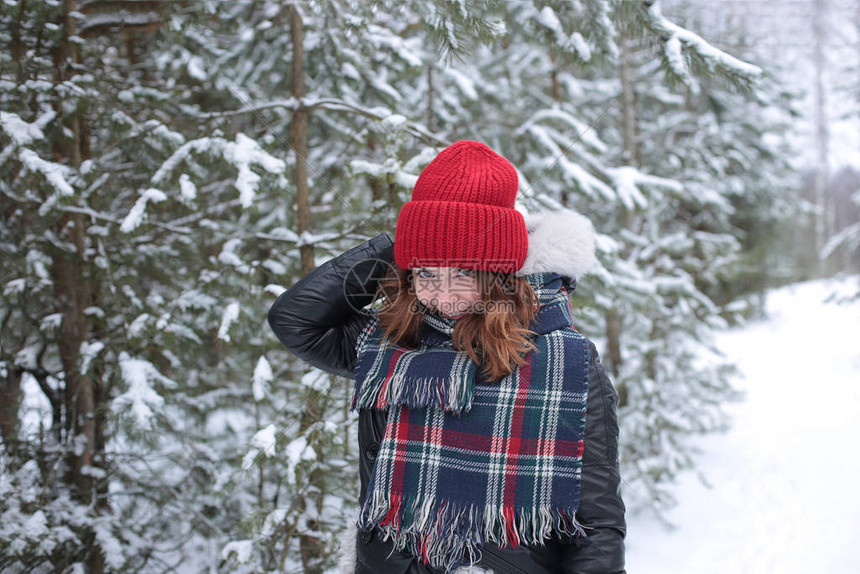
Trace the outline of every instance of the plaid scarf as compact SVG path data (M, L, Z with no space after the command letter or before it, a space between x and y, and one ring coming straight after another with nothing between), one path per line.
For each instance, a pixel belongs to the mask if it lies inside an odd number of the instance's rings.
M588 374L589 352L586 339L574 329L567 292L562 289L561 277L552 272L524 276L536 291L542 306L529 328L539 334L533 341L537 348L511 374L494 383L483 380L475 363L466 355L453 349L450 338L456 321L427 312L419 346L415 350L384 344L376 313L359 338L355 390L351 408L389 408L386 428L358 521L359 528L366 531L376 526L398 549L406 548L434 568L452 569L481 560L480 545L489 540L501 547L543 543L555 531L564 541L585 533L575 517L579 504Z

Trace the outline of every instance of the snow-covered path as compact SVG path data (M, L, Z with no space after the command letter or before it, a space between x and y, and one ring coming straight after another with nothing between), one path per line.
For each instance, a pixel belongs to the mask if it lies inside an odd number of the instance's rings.
M726 434L707 437L696 442L702 447L699 469L713 488L705 487L693 472L681 476L676 492L678 505L667 517L679 528L669 533L652 518L628 516L628 571L632 574L734 574L738 573L819 574L860 572L860 334L860 303L844 305L823 302L834 291L846 294L858 290L857 278L840 281L806 283L774 291L768 301L770 320L719 336L719 346L740 368L744 377L734 383L748 394L745 401L728 407L733 417L733 428Z

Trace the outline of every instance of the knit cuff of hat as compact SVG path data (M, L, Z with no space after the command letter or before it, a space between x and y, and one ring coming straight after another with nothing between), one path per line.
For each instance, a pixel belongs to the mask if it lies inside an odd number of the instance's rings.
M412 201L405 204L399 213L394 249L395 263L405 269L427 266L432 267L451 267L511 273L522 267L528 251L528 236L523 215L514 209L490 205L451 201Z

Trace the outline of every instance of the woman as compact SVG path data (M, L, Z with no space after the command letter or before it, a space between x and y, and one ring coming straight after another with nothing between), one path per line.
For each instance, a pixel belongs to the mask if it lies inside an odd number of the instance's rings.
M480 571L538 574L604 574L624 572L625 509L619 493L617 395L601 365L594 345L574 329L568 297L577 280L594 262L594 232L588 219L566 210L526 218L513 208L518 186L516 171L509 162L479 142L461 141L446 148L424 169L398 217L395 243L384 233L321 265L278 298L269 313L269 324L287 348L320 369L356 379L352 407L359 411L360 474L361 488L355 547L345 544L344 572L384 574ZM364 309L382 295L381 306Z

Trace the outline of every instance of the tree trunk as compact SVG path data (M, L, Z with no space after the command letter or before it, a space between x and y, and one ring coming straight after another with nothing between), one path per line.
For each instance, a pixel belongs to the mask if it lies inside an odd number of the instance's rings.
M630 41L622 32L619 43L620 51L620 77L623 96L622 101L622 116L623 154L625 162L629 165L637 167L641 166L641 159L637 133L638 114L636 112L637 96L635 88L632 84L632 57Z
M551 71L551 94L554 102L560 102L561 98L561 91L560 84L558 80L558 67L556 62L557 58L554 52L550 51L550 59L552 64Z
M551 84L551 96L554 102L558 104L561 102L561 93L560 84L558 80L558 67L556 63L557 58L555 52L551 50L550 52L551 68L550 76ZM561 190L559 199L562 206L566 208L570 208L570 193L566 186L563 186Z
M82 504L91 505L98 495L100 502L94 506L103 509L107 504L105 485L97 485L85 468L95 466L96 460L103 461L103 414L106 409L96 403L97 394L104 402L108 399L96 389L98 382L88 374L80 372L82 344L90 340L90 324L84 310L97 302L92 281L92 267L87 258L86 222L81 214L73 214L59 219L56 234L75 247L73 251L56 250L51 254L52 262L51 268L57 311L62 317L57 343L65 380L63 395L65 441L67 448L68 474L65 479L74 489L76 497ZM52 144L53 154L75 169L90 156L89 129L84 110L78 109L65 118L65 126L71 134L70 140L61 135ZM66 81L76 73L69 63L80 65L81 59L77 44L69 40L76 35L76 19L77 5L75 0L64 0L64 34L55 57L55 76L58 83ZM85 558L88 572L97 574L103 572L105 567L103 555L93 534L92 543ZM56 102L60 118L64 115L61 102Z
M637 101L635 88L632 83L632 55L629 39L622 30L619 41L620 55L620 62L619 71L623 96L621 100L622 108L623 157L627 164L635 167L639 167L641 160L638 142L637 126L638 116L636 112ZM621 336L623 328L623 319L618 308L613 307L607 310L605 317L609 368L614 377L618 377L624 360L622 351ZM618 214L620 227L628 230L633 228L633 213L621 205ZM623 384L618 383L618 387L620 406L626 405L626 390Z
M300 235L311 230L311 218L308 169L307 163L308 149L307 139L308 113L303 101L306 95L303 44L303 23L301 12L293 5L289 6L290 13L291 42L293 47L292 64L292 95L300 104L293 116L290 128L290 141L295 157L295 169L297 220ZM300 245L302 276L315 268L313 245Z
M427 67L428 100L427 101L427 128L429 132L435 132L434 123L434 95L433 72L433 65L431 61Z
M7 450L15 450L17 445L17 437L20 384L22 371L12 366L13 357L9 356L4 375L0 379L0 435Z
M308 111L304 108L303 99L306 95L303 44L303 20L301 14L294 4L289 7L291 41L293 49L292 58L292 95L300 104L293 117L290 128L291 145L295 155L295 168L296 198L299 236L311 230L311 217L307 161L308 151ZM299 532L299 543L303 569L306 574L321 574L324 549L318 537L305 533ZM321 417L320 391L308 390L305 409L300 419L300 434L304 432ZM325 492L322 474L315 470L309 477L309 484L306 491L316 492L317 515L321 512L322 493ZM313 245L304 245L300 247L301 259L301 275L305 275L315 268ZM299 514L305 512L310 495L296 502L295 506ZM313 530L317 530L313 521L308 521L308 527Z

